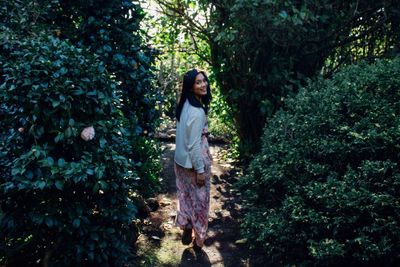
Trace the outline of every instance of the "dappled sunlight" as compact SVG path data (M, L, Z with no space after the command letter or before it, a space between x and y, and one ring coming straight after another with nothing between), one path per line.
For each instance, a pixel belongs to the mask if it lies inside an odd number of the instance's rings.
M172 168L174 144L170 143L164 143L163 163L164 169L162 173L164 193L157 196L160 208L150 214L149 223L144 229L144 235L148 237L148 242L139 242L139 247L158 247L153 251L159 265L156 266L178 266L180 261L183 266L223 266L247 266L249 254L240 241L239 234L240 205L238 203L236 192L232 187L233 183L238 179L238 175L241 175L241 170L235 168L233 162L223 156L226 151L227 145L212 145L210 149L214 159L212 168L210 209L208 234L203 247L202 253L198 254L190 247L182 245L181 240L181 230L173 225L176 214L175 177L174 172L167 168ZM154 239L154 235L158 232L164 232Z

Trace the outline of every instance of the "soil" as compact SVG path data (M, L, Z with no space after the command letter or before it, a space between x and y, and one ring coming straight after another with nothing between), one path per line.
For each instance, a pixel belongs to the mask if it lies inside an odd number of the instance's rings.
M214 159L212 170L212 178L208 236L202 251L198 252L194 251L191 245L187 246L181 243L181 230L174 226L177 205L175 179L173 164L174 143L164 141L162 158L163 170L161 174L163 190L157 197L158 209L150 213L149 218L144 221L143 230L137 242L139 261L141 266L217 266L250 266L250 256L245 239L240 238L241 207L238 200L240 193L233 188L233 184L242 174L241 170L234 166L232 161L223 157L228 145L211 144L210 149Z

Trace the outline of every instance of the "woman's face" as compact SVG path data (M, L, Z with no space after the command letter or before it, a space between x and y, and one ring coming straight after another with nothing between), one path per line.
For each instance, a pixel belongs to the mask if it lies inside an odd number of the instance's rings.
M208 84L206 79L204 75L201 73L200 73L196 76L195 81L195 82L193 86L193 91L196 97L200 100L201 96L205 96L207 93L207 88Z

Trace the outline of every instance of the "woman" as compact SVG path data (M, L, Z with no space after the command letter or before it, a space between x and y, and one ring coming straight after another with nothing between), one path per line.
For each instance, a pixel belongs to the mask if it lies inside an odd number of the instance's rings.
M184 76L183 83L183 87L176 113L177 124L176 133L175 170L177 190L178 204L176 223L183 231L182 238L182 243L186 245L190 244L194 234L193 249L201 250L205 239L208 226L208 219L210 196L210 186L211 164L212 159L210 154L207 139L208 132L207 119L208 109L211 98L209 80L204 72L194 69L187 72Z

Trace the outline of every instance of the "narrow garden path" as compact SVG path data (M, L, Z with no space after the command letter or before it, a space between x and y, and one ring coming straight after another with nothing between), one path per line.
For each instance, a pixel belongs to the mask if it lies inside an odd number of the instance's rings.
M174 143L164 141L162 158L163 170L161 174L163 190L154 202L160 206L150 213L150 217L144 222L143 232L138 239L138 253L141 266L192 266L249 266L249 255L244 242L240 239L239 228L241 208L237 200L239 194L231 186L241 174L241 170L233 166L229 159L223 160L223 152L227 149L226 145L210 144L213 157L211 196L208 238L201 253L195 253L193 249L181 243L181 231L173 225L176 214L176 193L175 178L173 166Z

